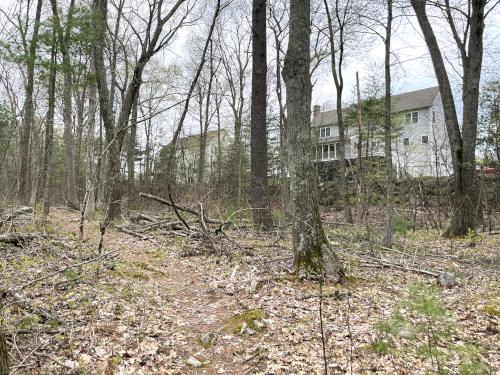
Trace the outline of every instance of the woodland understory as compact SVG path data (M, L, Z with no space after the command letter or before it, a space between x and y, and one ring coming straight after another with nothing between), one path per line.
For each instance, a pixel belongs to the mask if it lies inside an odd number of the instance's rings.
M45 224L37 211L12 207L4 210L0 238L1 260L1 288L4 292L3 328L10 350L11 374L323 374L326 366L329 374L418 374L437 373L436 362L415 350L420 345L427 346L425 335L419 333L411 340L401 334L390 351L383 353L379 350L381 322L390 320L397 310L404 314L411 310L404 304L415 285L434 293L451 325L450 334L439 339L435 348L444 354L439 361L447 373L463 373L463 357L452 346L477 348L476 358L481 364L477 373L496 374L500 370L498 277L500 234L495 229L456 239L442 238L442 232L419 225L414 228L394 228L393 250L379 246L383 234L382 208L371 207L368 225L342 225L342 212L324 208L321 213L327 236L343 262L347 275L341 284L330 284L302 278L293 271L290 226L286 220L276 220L275 230L259 232L247 224L245 211L230 217L211 218L201 205L191 209L175 204L177 209L153 205L146 211L125 212L125 221L107 227L102 244L98 217L86 220L80 232L80 212L54 207ZM453 288L438 288L435 277L444 271L453 272L457 279ZM424 317L410 314L407 319L416 325ZM432 329L438 332L445 323L439 318Z

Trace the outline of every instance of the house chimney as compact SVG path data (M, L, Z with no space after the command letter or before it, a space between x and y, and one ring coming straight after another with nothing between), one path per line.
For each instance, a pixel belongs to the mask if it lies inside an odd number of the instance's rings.
M313 114L313 119L315 120L319 119L321 111L321 106L319 105L314 105Z

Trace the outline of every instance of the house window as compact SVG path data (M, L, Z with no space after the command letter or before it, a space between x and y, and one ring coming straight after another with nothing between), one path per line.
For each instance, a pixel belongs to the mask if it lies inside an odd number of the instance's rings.
M428 144L428 137L426 134L424 137L423 135L421 139L423 144Z
M408 146L409 144L409 138L403 138L403 145Z
M336 153L338 145L331 143L333 144L326 144L321 146L321 160L325 161L330 160L336 159L337 157Z
M320 138L325 138L330 137L331 133L331 128L329 127L321 127L320 130Z
M322 149L321 160L328 160L329 158L329 150L328 145L322 145Z
M436 115L435 111L432 111L432 122L435 123L436 121Z
M418 112L409 112L405 113L405 122L408 123L418 123Z

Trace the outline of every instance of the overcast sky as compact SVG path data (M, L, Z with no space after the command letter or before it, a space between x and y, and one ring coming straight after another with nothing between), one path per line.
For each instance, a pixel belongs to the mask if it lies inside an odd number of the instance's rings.
M393 77L392 87L393 93L398 93L416 90L432 86L438 86L428 51L415 17L408 18L401 19L393 34L391 49L393 53L392 63ZM377 62L382 70L377 71L382 81L384 54L384 44L378 37L367 55L352 57L346 62L344 75L345 85L344 101L348 102L353 100L353 89L355 85L355 75L358 70L362 87L371 74L375 73L372 63ZM500 79L500 9L498 5L495 11L488 16L484 42L483 80ZM321 105L324 109L332 109L335 105L335 89L332 74L328 71L324 71L317 79L313 96L313 103ZM456 58L456 54L451 40L439 39L440 45L451 47L443 51L446 57L457 69L461 69ZM458 76L452 74L451 81L455 90L459 91L460 81ZM434 24L438 38L446 34Z
M394 22L392 42L393 60L393 93L400 93L437 85L427 48L421 34L415 18L403 16L396 18ZM377 73L382 82L384 51L383 41L377 37L373 37L370 42L371 47L363 47L360 51L356 50L356 55L348 57L344 65L344 77L345 85L343 102L352 102L354 97L355 73L359 71L362 89L372 74ZM499 79L500 41L500 6L488 16L485 37L485 51L483 69L483 80ZM327 62L314 78L313 104L319 104L324 109L333 109L336 95L333 79ZM165 63L186 60L189 56L187 44L190 38L191 29L187 28L179 32L178 38L173 45L161 54ZM443 35L449 34L447 28L440 28L433 20L433 25L440 40L440 45L450 47L442 51L449 62L453 62L456 68L460 70L456 57L456 53L451 40L443 39ZM6 9L18 0L0 0L0 8ZM460 83L458 76L452 76L452 84L458 92ZM376 70L374 63L380 64ZM457 94L457 100L461 97Z

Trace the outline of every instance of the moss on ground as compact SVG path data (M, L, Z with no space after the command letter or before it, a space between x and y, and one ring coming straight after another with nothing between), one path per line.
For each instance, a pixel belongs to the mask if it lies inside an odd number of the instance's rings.
M250 328L255 331L260 332L264 329L263 328L255 324L255 321L261 321L264 317L264 311L261 309L252 309L236 315L228 319L227 326L228 330L235 334L240 332L242 327L244 323Z

